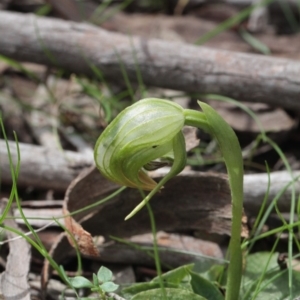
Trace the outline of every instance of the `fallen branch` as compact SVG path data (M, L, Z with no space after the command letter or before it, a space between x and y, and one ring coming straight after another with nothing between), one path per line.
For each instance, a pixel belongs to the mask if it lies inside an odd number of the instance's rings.
M256 215L259 211L261 207L263 199L267 193L268 185L268 174L264 173L259 174L248 174L244 175L244 207L247 215ZM292 192L292 184L288 184L292 182L292 176L286 171L279 171L270 173L270 188L267 200L267 204L269 205L276 195L282 191L282 189L287 188L282 194L277 203L278 207L281 211L288 212L290 211L290 204ZM203 172L191 171L185 170L177 176L196 178L203 176ZM295 186L296 194L300 192L300 171L295 171L293 174L293 178L295 178ZM164 169L159 169L152 173L154 178L161 177L165 176L167 171ZM218 175L221 177L224 175L220 174Z
M62 151L50 149L44 147L31 145L22 143L19 143L21 164L20 171L18 178L18 186L23 187L27 187L32 186L38 188L55 190L64 192L70 183L83 169L92 165L93 163L93 157L70 151ZM11 184L11 174L8 155L5 142L6 141L0 140L0 151L1 173L1 182L4 184ZM13 164L16 166L18 157L17 147L15 142L9 142L9 146Z
M105 77L115 80L123 80L121 69L122 63L126 71L128 78L133 81L137 81L137 66L140 71L145 84L190 92L209 93L217 93L245 101L263 102L300 111L299 95L300 91L300 63L296 61L256 55L217 50L194 46L157 40L147 40L136 37L128 37L122 34L112 33L88 24L70 22L47 18L7 12L0 12L0 44L1 54L23 61L28 61L60 67L73 72L93 75L92 66L99 68Z

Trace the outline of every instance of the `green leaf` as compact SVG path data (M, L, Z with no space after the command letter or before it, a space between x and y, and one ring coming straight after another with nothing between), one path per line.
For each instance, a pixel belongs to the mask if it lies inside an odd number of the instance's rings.
M45 16L49 14L52 10L52 8L50 4L44 4L46 5L42 5L39 9L38 8L35 12L36 15L41 16Z
M89 280L82 276L75 276L77 277L69 278L69 280L70 284L75 288L90 288L94 286Z
M123 288L121 292L122 296L126 298L126 299L130 299L135 295L140 293L146 291L153 289L159 289L160 287L160 283L158 282L145 282L143 283L137 283L125 288ZM180 286L179 285L167 282L165 282L164 285L165 288L177 288Z
M188 264L190 265L185 265L165 273L161 276L164 282L167 282L179 285L185 285L190 283L191 279L190 273L189 273L192 269L194 265L192 264ZM159 277L155 277L152 281L153 282L159 282Z
M191 285L194 293L204 297L209 300L224 300L224 297L219 290L214 284L202 277L198 274L192 271L190 271L191 279Z
M205 272L197 272L199 271L194 268L194 272L198 273L199 274L204 278L207 280L212 282L217 281L222 284L223 281L225 286L226 282L226 275L225 265L213 265L212 267Z
M259 252L248 256L246 263L246 268L242 283L241 294L243 300L251 300L255 295L255 300L259 300L270 299L270 295L272 295L272 299L278 299L282 300L289 299L294 299L300 296L300 272L292 271L293 277L293 285L292 287L293 295L290 294L288 283L289 282L288 269L280 270L277 261L278 253Z
M269 47L256 38L250 33L244 29L240 29L239 31L243 39L251 46L256 50L266 55L272 54L269 48Z
M71 285L70 279L67 275L65 271L63 266L61 265L60 264L59 268L61 272L61 274L63 277L63 278L65 281L66 282L70 285Z
M186 290L174 288L167 288L165 289L166 295L166 299L169 300L206 300L206 299L192 292ZM143 292L142 292L134 296L131 300L160 300L164 299L163 296L161 289L154 289Z
M99 285L99 281L97 275L93 273L93 284L94 286L98 286Z
M106 292L112 292L118 289L119 285L116 284L110 281L109 282L105 282L102 284L100 286L101 289Z
M97 274L97 276L99 281L103 283L106 282L111 281L113 277L113 273L107 268L103 266L102 265Z

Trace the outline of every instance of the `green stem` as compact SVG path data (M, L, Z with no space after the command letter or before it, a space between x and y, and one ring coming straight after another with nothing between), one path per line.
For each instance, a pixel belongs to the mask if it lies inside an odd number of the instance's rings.
M185 110L186 120L185 124L198 127L210 133L217 141L223 157L227 170L229 179L229 183L231 191L232 205L232 219L231 238L229 246L230 261L228 269L228 274L225 300L237 300L239 297L239 293L242 274L242 262L241 239L241 235L243 207L243 161L240 146L237 137L232 129L211 107L204 103L198 102L203 112L203 113L195 111Z
M149 214L152 232L153 238L153 250L155 259L155 263L160 286L162 292L163 298L165 300L167 299L166 291L164 285L162 274L161 266L159 253L157 241L157 233L155 220L153 212L151 207L149 203L147 201L146 205L148 210L148 214Z
M190 126L196 127L200 129L202 129L209 133L211 132L210 127L208 123L207 118L203 112L201 112L194 110L189 109L185 109L184 111L185 121L185 125Z

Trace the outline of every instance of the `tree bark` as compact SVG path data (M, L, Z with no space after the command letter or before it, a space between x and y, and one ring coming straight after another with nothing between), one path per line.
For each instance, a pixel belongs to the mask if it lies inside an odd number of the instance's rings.
M97 67L105 77L114 80L124 80L121 69L122 64L130 81L137 81L137 75L139 70L145 84L160 87L200 93L217 93L243 101L265 102L271 105L276 105L300 111L300 63L296 61L263 56L225 51L157 40L148 40L137 37L130 37L120 34L112 33L88 24L70 22L35 16L6 12L0 12L0 53L17 60L28 61L60 67L80 74L93 75L92 66Z

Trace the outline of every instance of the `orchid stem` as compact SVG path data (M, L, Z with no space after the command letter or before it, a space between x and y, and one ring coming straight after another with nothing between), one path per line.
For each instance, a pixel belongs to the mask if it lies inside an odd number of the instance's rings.
M225 300L238 300L242 274L242 262L241 239L242 220L243 210L243 161L242 154L238 140L232 128L208 105L202 102L198 102L203 112L202 113L194 111L192 121L193 119L193 125L201 128L209 132L217 141L223 157L228 173L232 202L232 218L231 237L229 247L230 263L229 261L226 293ZM203 113L208 121L204 125L203 117ZM197 113L200 121L198 125L196 119Z

